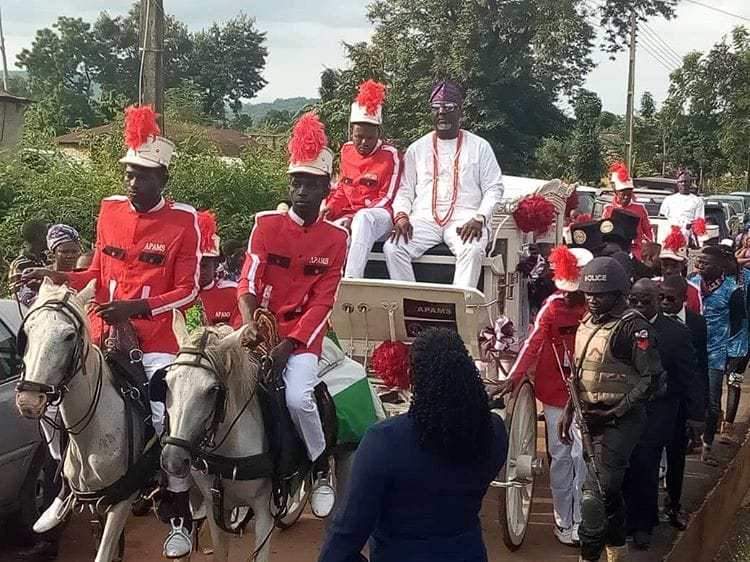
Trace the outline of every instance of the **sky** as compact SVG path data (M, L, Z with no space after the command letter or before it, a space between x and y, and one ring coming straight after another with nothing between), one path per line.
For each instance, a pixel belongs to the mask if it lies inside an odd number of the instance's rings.
M195 30L232 18L241 10L257 19L257 28L267 33L268 60L264 75L268 84L253 101L263 102L281 98L300 96L316 97L320 73L326 68L336 68L346 65L344 44L367 40L373 31L366 17L366 6L369 0L319 0L314 3L309 0L251 0L247 2L232 0L164 0L165 10ZM677 17L669 21L653 18L642 32L636 63L636 100L645 90L653 93L658 104L666 95L669 83L669 69L678 65L675 57L681 57L693 50L705 51L730 33L734 26L750 23L715 11L688 0L682 0L677 9ZM114 15L127 12L131 2L127 0L0 0L9 64L13 69L17 52L31 45L36 30L51 25L59 15L80 17L93 22L99 12L105 9ZM599 93L606 110L621 113L626 109L627 53L620 53L613 61L597 49L594 54L597 66L586 79L585 87ZM700 0L700 2L750 19L750 0Z

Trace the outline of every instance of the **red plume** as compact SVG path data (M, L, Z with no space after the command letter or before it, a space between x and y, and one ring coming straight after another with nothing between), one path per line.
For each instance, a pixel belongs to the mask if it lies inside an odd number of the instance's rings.
M396 387L402 389L408 389L410 385L410 374L409 349L407 345L401 342L385 341L375 348L372 355L372 360L371 362L374 372L380 376L388 387Z
M556 210L554 205L541 195L533 195L523 199L513 213L514 220L519 228L524 232L534 232L541 235L547 232L554 221L556 216Z
M206 252L214 250L214 237L217 231L217 226L215 214L210 210L198 212L198 226L201 237L200 251L205 253Z
M384 85L373 80L367 80L360 85L358 94L356 100L357 104L365 108L368 115L375 116L379 108L384 104L386 88Z
M687 241L679 226L672 226L670 234L663 240L663 248L676 253L687 246Z
M705 219L699 217L694 220L692 224L692 230L697 236L701 236L705 235L707 231L707 227Z
M300 117L294 127L288 145L288 149L291 157L291 161L296 163L303 162L309 162L316 159L328 142L324 126L315 112L308 112Z
M137 106L133 105L125 108L125 140L126 144L130 149L137 150L151 138L159 134L160 130L156 120L156 114L151 106Z
M549 262L553 265L554 280L565 281L576 281L579 275L577 259L567 246L561 245L554 248L551 252L549 258Z
M617 173L618 179L622 182L627 182L631 180L630 175L628 170L624 162L619 161L612 164L609 169L611 173Z
M592 221L593 218L591 214L587 213L582 213L584 214L577 215L573 221L573 224L577 224L584 223Z

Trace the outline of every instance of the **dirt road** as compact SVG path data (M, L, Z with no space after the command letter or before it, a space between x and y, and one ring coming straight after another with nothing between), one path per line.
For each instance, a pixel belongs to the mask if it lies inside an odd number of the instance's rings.
M482 525L490 562L508 561L529 562L575 561L578 555L577 549L560 545L552 534L552 503L546 475L538 480L528 534L521 549L512 553L504 546L497 518L498 491L491 488L483 504ZM291 530L275 533L272 544L273 562L316 562L325 531L325 523L306 512ZM162 560L161 553L162 544L167 528L151 516L140 518L130 517L126 532L126 562L148 562ZM706 494L722 472L722 467L710 468L700 463L696 454L687 457L686 484L683 496L684 508L690 512L698 509ZM85 516L76 515L65 529L58 562L86 562L94 559L94 545ZM662 559L669 550L677 532L664 523L656 529L651 550L647 552L631 552L631 562L654 562ZM245 562L251 550L252 534L232 540L230 561ZM718 445L716 452L724 466L735 454L736 449ZM13 549L6 544L0 544L0 562L11 562L16 560ZM191 558L191 562L211 562L211 557L196 553ZM543 426L540 423L538 449L544 451ZM743 422L748 419L749 405L743 404L741 410ZM742 423L738 429L744 434L747 429L746 423ZM748 392L750 396L750 385L746 385Z

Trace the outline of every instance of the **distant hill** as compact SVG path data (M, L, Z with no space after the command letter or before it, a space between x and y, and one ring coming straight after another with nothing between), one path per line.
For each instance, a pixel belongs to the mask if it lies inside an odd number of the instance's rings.
M260 122L268 112L273 110L280 111L288 111L294 115L307 105L315 103L319 101L318 99L301 97L294 98L278 98L274 101L270 103L256 103L244 104L241 112L251 116L254 123Z

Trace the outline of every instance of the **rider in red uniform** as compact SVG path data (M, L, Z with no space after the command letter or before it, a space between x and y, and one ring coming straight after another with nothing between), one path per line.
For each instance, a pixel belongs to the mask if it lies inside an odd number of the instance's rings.
M382 84L369 80L360 85L359 95L351 107L350 123L351 127L351 141L342 146L340 158L340 178L337 186L326 200L325 217L350 230L351 234L349 254L345 271L345 278L363 278L367 259L374 243L386 237L393 225L392 204L400 181L401 171L401 156L396 148L382 140L382 106L386 89Z
M97 239L92 263L85 271L65 273L47 270L34 270L25 277L41 279L46 276L58 283L67 283L80 290L92 280L96 282L95 304L91 313L91 334L94 342L102 342L107 336L110 325L130 321L136 331L143 354L143 366L148 378L174 360L178 345L172 329L172 312L192 303L198 294L200 239L196 211L189 205L167 201L162 194L169 176L168 169L174 149L174 144L161 136L151 107L131 108L126 109L126 141L130 149L120 162L125 164L125 184L128 196L111 196L102 201L97 223ZM170 558L185 556L192 550L191 519L188 494L192 479L168 476L168 503L174 515L171 519L172 528L164 544L164 555ZM152 401L152 421L158 434L163 430L164 404ZM56 524L61 520L59 516L47 524Z
M199 284L200 288L199 297L202 306L203 316L202 323L206 326L212 326L226 323L236 329L242 325L242 319L239 310L237 295L238 282L227 279L217 279L217 269L221 259L221 253L220 238L217 233L215 214L209 211L203 211L198 214L198 222L201 233L201 247L202 253Z
M318 382L318 362L327 328L328 320L342 276L347 252L347 230L320 218L320 206L329 191L333 154L328 147L323 126L314 114L305 114L295 126L290 144L291 159L289 164L291 209L287 212L257 213L239 285L240 310L245 323L251 323L257 307L269 310L276 317L282 342L271 351L274 367L282 372L286 388L286 401L293 421L306 446L310 461L317 461L327 447L313 390ZM317 516L327 516L333 507L334 493L325 469L318 463L319 472L312 490L311 507Z
M636 236L632 244L632 255L640 261L642 254L642 242L653 242L654 238L653 230L649 220L648 213L644 205L633 201L633 194L634 184L627 169L623 163L617 162L611 168L611 181L615 194L613 203L605 206L602 213L602 219L610 219L614 209L619 208L639 217L639 222Z
M569 249L560 245L550 253L550 262L554 271L554 279L558 292L547 298L536 317L533 328L526 340L510 372L506 390L511 392L528 374L533 377L536 398L543 404L549 451L551 456L550 479L555 523L554 534L561 543L574 546L578 541L578 527L581 521L581 489L586 473L586 466L583 459L580 433L574 432L574 441L569 446L560 440L557 426L569 397L563 378L569 375L570 360L574 351L576 331L585 313L585 303L582 293L578 292L578 285L581 269L594 258L591 252L582 248Z

